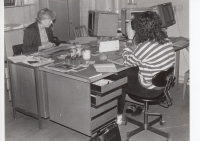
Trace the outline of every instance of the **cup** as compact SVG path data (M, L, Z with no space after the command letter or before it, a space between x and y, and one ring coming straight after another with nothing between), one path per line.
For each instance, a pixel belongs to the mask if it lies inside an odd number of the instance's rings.
M84 50L83 49L82 54L84 60L89 60L91 57L91 51L89 50Z

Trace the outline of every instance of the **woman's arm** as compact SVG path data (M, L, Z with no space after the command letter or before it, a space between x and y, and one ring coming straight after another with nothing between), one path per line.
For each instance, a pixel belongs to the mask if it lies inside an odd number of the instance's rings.
M128 47L124 49L123 52L122 57L123 55L124 65L131 66L139 66L139 64L140 60L135 56L135 50L134 52L135 48L134 49L132 48L128 48Z

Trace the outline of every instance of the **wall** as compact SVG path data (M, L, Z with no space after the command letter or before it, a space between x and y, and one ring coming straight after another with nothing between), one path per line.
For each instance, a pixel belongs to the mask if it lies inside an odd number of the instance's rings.
M35 4L26 6L6 7L4 9L4 25L7 24L28 24L34 22L36 18L37 13L39 9L39 0L34 0L35 2ZM12 30L4 32L4 44L5 58L9 56L12 56L13 54L12 46L15 45L24 43L23 42L23 29L21 28L22 29Z
M24 23L28 23L33 21L34 22L36 18L37 13L39 9L39 0L35 0L35 4L34 5L24 6L14 7L8 8L4 8L4 24L17 23L21 24Z
M120 18L120 12L121 8L148 7L154 6L155 5L164 3L168 2L172 2L173 6L179 5L183 6L183 10L181 11L177 11L175 12L176 18L176 24L168 28L168 35L170 36L174 36L176 37L181 36L189 38L189 0L135 0L137 3L137 5L128 5L127 2L129 0L81 0L80 3L80 24L83 25L88 25L88 10L101 10L118 12ZM179 71L180 77L180 79L182 82L185 71L187 71L189 67L189 54L187 50L186 49L182 50L181 49L180 66L180 73Z

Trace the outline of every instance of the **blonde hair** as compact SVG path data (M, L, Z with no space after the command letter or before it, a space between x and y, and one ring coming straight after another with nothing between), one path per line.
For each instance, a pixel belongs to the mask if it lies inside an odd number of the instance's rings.
M55 20L56 16L56 13L52 11L47 8L44 8L38 11L36 21L40 23L42 21L46 19Z

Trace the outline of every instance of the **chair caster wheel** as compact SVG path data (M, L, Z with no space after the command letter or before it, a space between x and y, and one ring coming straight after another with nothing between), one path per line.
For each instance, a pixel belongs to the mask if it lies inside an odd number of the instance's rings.
M127 141L132 141L132 139L130 138L128 139L125 140Z
M160 120L160 125L164 126L163 125L165 124L165 121L164 120Z

